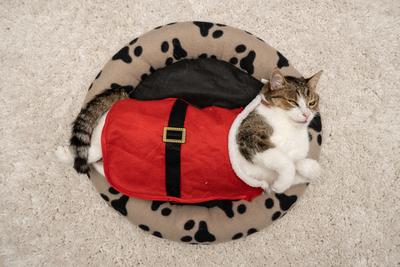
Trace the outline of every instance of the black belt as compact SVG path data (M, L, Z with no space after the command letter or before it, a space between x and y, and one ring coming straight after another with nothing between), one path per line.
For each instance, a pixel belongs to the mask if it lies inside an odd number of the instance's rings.
M166 184L166 192L168 196L179 197L181 196L180 188L181 164L181 145L185 143L186 139L186 130L184 127L184 123L188 104L182 100L177 99L174 104L171 111L168 124L168 127L164 127L163 140L165 143Z

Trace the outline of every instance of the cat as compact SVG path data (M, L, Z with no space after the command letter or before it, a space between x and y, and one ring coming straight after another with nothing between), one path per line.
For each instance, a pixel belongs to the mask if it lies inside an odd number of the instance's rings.
M262 103L243 120L238 130L237 143L240 152L239 163L246 173L258 181L257 185L266 190L272 189L276 192L283 192L293 184L303 182L308 178L318 177L320 170L319 164L315 161L305 158L307 154L309 145L307 127L309 123L318 111L319 98L316 92L316 86L322 71L308 79L289 77L284 77L277 68L272 73L270 80L261 90ZM112 105L118 101L129 97L130 88L120 87L106 90L98 95L83 108L73 123L70 147L59 147L56 153L59 158L66 162L74 162L74 168L79 173L88 173L90 163L94 166L96 170L104 174L101 161L102 156L100 138L107 114ZM274 181L273 186L269 185ZM297 169L298 174L294 174Z
M260 187L267 191L271 189L277 193L282 193L295 184L303 183L320 175L320 167L317 161L307 158L309 147L308 125L319 110L319 96L316 91L317 84L322 72L322 70L309 78L285 77L278 69L274 69L268 83L265 84L260 93L261 101L241 122L237 130L235 138L237 148L233 150L241 156L233 155L243 175L249 177L252 181L251 185Z

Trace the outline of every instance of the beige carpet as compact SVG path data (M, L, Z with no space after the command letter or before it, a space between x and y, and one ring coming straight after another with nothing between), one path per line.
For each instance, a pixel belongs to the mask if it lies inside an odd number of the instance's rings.
M310 0L296 2L272 0L234 1L191 0L187 1L95 1L89 4L82 1L21 1L1 0L0 5L0 157L0 266L112 266L116 265L177 266L398 266L400 262L400 90L399 75L400 1L326 1L320 4ZM78 112L89 84L105 62L125 43L137 35L164 23L194 19L220 22L245 29L259 36L286 55L301 72L309 74L323 68L325 72L320 84L325 135L321 163L324 169L323 177L310 186L304 198L289 214L269 228L246 239L214 246L188 246L154 238L145 234L107 206L85 176L78 176L71 168L54 161L53 149L68 138L69 125Z

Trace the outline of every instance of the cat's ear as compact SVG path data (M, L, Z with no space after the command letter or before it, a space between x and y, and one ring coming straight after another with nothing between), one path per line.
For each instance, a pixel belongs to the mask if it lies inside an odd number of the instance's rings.
M321 69L320 71L315 74L309 78L307 79L307 83L310 89L314 91L315 91L319 80L323 72Z
M278 90L283 88L285 84L286 81L283 75L279 70L280 69L275 68L272 72L270 80L270 86L271 90Z

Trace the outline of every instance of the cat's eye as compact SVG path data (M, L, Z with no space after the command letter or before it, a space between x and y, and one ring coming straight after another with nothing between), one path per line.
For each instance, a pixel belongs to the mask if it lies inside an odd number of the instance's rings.
M314 107L316 105L316 101L314 100L311 101L307 104L311 107Z
M288 100L290 99L287 100L291 105L295 106L299 106L297 102L293 100Z

